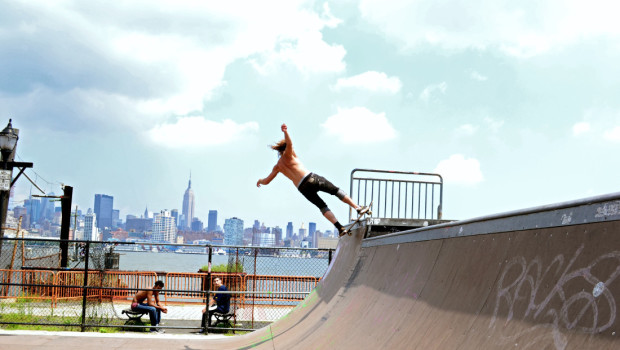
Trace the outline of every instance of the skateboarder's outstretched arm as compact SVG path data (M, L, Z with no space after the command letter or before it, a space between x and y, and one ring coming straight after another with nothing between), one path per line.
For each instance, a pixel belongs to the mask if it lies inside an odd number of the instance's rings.
M277 165L275 166L274 166L272 171L267 177L263 179L259 179L257 182L257 187L259 187L262 185L268 185L276 176L279 172Z
M286 124L282 124L281 129L283 131L285 138L286 143L286 147L283 153L283 156L289 158L296 155L293 148L292 141L289 134L288 133Z

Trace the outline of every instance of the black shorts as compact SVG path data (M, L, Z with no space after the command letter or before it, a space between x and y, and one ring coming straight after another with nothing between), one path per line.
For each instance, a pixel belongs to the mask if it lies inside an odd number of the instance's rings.
M320 209L323 213L329 209L326 204L318 195L318 191L326 192L332 195L336 195L340 189L334 185L329 181L323 177L313 173L311 173L304 178L298 187L298 190L312 203Z

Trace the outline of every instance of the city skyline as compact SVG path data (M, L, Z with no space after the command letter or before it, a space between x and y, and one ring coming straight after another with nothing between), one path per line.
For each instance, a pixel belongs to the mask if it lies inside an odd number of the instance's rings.
M91 218L90 223L96 227L97 232L101 232L105 229L111 229L119 226L112 224L111 213L114 211L119 212L113 206L114 196L107 194L94 194L94 206L86 209L78 209L77 214L81 213L80 217L86 218L87 216ZM51 219L51 214L60 208L47 198L40 199L35 197L24 201L22 205L11 202L10 209L15 211L17 207L23 207L25 210L24 214L30 215L30 224L38 222L40 216ZM147 205L144 212L138 216L136 213L125 213L120 220L126 225L129 218L149 218L153 219L160 213L164 213L168 216L175 218L177 227L181 229L183 224L178 221L174 214L179 210L166 208L158 210L149 211ZM223 218L222 226L218 223L218 210L209 209L207 219L208 223L213 225L213 231L209 226L204 228L203 232L216 232L215 228L219 227L223 229L223 224L227 219L238 218L235 216L228 218ZM330 232L334 230L330 227L323 230L317 228L317 223L309 221L302 221L296 224L298 228L310 227L309 236L315 231ZM299 234L295 230L295 225L291 221L286 223L291 225L291 233L289 236L288 231L284 236L288 237L294 234ZM276 224L267 224L266 227L273 229L278 228L281 230L286 225ZM105 210L101 207L105 207L109 220L102 221L100 217L100 213ZM265 225L265 221L253 217L254 225ZM72 207L72 215L76 215L75 208L75 204ZM93 229L90 229L89 234L94 236ZM240 219L241 221L250 222L250 219ZM203 220L199 217L193 217L197 219ZM41 214L46 211L49 214Z
M74 187L74 205L87 210L95 193L111 194L120 213L142 213L145 207L182 210L181 197L191 170L196 201L195 215L205 221L209 209L218 209L221 218L262 219L268 225L314 221L323 229L330 225L285 176L278 176L269 185L257 190L256 181L270 173L278 155L268 147L283 138L279 126L286 122L297 153L305 166L349 193L351 171L356 168L438 173L445 179L443 215L446 220L466 219L616 192L618 187L616 154L620 151L620 55L617 4L610 2L581 3L551 0L519 3L461 2L352 0L348 1L277 0L262 2L129 1L108 3L31 1L3 3L0 42L0 114L20 131L15 160L35 164L24 172L46 193L62 193L62 183ZM14 186L14 203L21 204L38 191L23 175ZM326 195L326 203L342 223L348 218L348 207Z

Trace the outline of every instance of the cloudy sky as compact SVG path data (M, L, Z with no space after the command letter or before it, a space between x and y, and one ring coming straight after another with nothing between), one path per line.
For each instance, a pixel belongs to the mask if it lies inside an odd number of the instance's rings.
M601 0L491 1L422 0L418 1L349 0L345 1L94 1L0 1L0 115L19 129L18 160L34 162L34 168L26 173L47 192L61 193L61 183L74 186L75 202L82 211L93 207L95 193L111 194L122 216L181 207L190 172L196 197L196 215L205 221L209 209L218 209L220 222L235 215L249 223L258 218L268 226L317 222L319 230L332 228L281 174L268 186L257 189L256 180L267 175L278 157L267 147L281 138L280 124L287 123L297 151L307 167L348 190L350 171L355 168L439 172L445 179L444 218L461 219L620 191L620 28L618 4ZM36 191L23 176L14 189L13 203L18 204ZM342 222L348 213L345 206L330 198L327 202Z

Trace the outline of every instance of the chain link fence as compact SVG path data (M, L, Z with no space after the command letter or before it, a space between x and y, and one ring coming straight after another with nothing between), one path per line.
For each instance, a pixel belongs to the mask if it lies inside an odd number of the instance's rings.
M161 280L165 285L159 293L160 302L169 311L162 315L160 326L168 332L181 333L200 329L202 313L208 302L208 296L215 293L214 277L220 277L231 295L230 312L223 320L212 319L207 331L218 329L247 331L263 327L287 314L309 294L321 279L331 261L332 249L276 248L172 244L162 244L146 242L114 242L68 241L33 239L17 239L4 237L0 254L0 324L15 325L58 326L72 330L99 330L112 328L136 331L149 331L150 325L147 314L141 319L131 319L122 311L130 310L132 298L138 291L152 289L156 281Z

